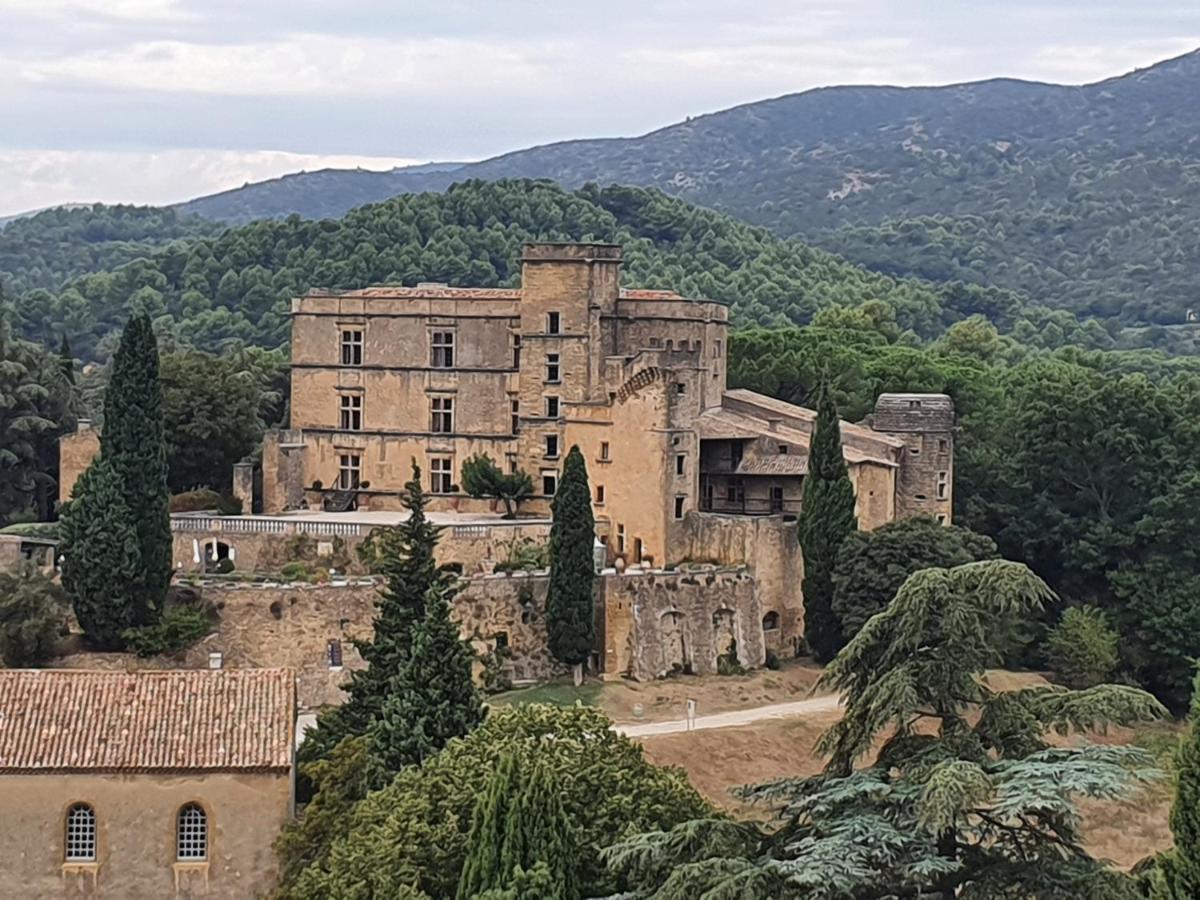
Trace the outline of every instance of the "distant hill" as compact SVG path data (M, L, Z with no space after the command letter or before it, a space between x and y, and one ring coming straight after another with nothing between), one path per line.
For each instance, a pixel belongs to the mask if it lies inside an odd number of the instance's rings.
M49 207L45 207L33 210L29 210L11 215L0 217L0 231L9 224L18 220L28 218L50 210L68 210L88 207L90 204L74 203L70 203Z
M1200 60L1199 51L1126 75L1082 87L1001 79L939 87L830 87L739 106L633 138L571 141L527 149L443 171L344 172L333 170L287 177L184 203L180 210L232 222L289 215L338 216L357 205L409 191L439 190L465 178L547 177L571 188L590 182L653 186L687 200L808 241L887 272L1014 287L1050 305L1131 323L1175 324L1200 303L1200 265L1192 248L1200 244Z

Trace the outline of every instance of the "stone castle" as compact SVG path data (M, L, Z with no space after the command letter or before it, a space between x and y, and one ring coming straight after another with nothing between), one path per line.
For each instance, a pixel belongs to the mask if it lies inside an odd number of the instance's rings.
M265 436L259 492L249 463L236 468L235 489L247 511L260 504L261 516L176 516L176 565L190 569L206 558L238 558L238 568L265 568L280 561L280 547L297 534L354 545L375 526L400 519L399 493L417 461L436 521L446 526L439 553L468 578L484 576L515 538L545 538L560 465L569 448L578 444L587 462L603 565L610 566L598 594L599 666L609 676L648 677L678 668L711 671L727 634L747 665L761 664L766 649L795 647L803 631L802 564L795 529L816 413L754 392L727 389L728 312L725 306L664 291L622 289L620 246L594 243L535 243L523 247L521 288L454 288L439 284L311 292L292 301L291 427ZM955 411L946 395L883 394L866 424L842 423L844 452L864 530L913 514L951 522ZM486 454L504 469L531 474L535 491L517 520L503 520L492 502L470 498L460 489L461 465L473 454ZM736 587L711 591L711 602L673 603L678 571L702 564L719 571L739 570ZM94 433L64 440L64 486L90 455ZM650 574L631 594L606 581Z

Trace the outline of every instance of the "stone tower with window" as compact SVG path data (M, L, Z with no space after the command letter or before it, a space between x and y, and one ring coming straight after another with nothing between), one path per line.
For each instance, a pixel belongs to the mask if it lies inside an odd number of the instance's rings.
M883 393L879 397L869 423L873 431L893 435L904 442L895 492L895 517L899 519L917 515L931 516L944 525L952 523L954 430L955 416L953 402L948 395L939 394Z

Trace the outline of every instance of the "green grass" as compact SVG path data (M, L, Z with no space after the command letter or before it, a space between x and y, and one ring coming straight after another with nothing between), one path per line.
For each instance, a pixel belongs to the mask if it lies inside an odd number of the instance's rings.
M593 681L586 682L577 688L569 681L556 681L505 692L490 697L488 701L491 706L515 706L535 704L546 704L560 707L573 706L578 703L587 706L594 706L604 686L600 683Z

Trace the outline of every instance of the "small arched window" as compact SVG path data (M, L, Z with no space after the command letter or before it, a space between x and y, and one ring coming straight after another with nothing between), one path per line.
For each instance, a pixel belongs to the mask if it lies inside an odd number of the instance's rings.
M768 631L777 630L780 626L780 618L778 612L772 611L766 614L763 618L762 625L764 631Z
M65 861L70 862L91 862L96 860L96 818L93 808L85 803L77 803L69 809L66 820L65 843Z
M200 804L190 803L180 809L177 822L177 859L181 861L201 861L207 859L207 816Z

